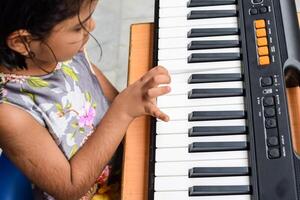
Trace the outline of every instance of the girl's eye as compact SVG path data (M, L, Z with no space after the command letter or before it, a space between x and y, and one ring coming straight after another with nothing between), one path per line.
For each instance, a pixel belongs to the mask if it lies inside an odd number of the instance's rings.
M80 32L82 29L82 27L77 27L79 28L75 28L74 31L76 32Z

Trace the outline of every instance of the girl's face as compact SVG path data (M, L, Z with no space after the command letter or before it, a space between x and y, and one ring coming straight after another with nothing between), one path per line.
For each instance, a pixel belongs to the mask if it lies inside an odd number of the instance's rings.
M93 31L95 27L95 22L91 16L96 7L98 1L87 1L82 7L80 11L79 16L75 16L63 21L55 26L50 35L45 42L37 41L33 40L30 44L30 50L35 53L35 57L34 64L47 64L59 62L68 60L72 58L76 54L80 51L82 51L89 38L89 32Z

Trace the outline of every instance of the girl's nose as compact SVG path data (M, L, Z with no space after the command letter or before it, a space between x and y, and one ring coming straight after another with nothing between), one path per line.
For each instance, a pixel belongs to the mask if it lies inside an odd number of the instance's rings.
M96 23L94 19L92 18L90 18L87 24L86 29L89 31L87 32L92 32L95 28L96 27Z

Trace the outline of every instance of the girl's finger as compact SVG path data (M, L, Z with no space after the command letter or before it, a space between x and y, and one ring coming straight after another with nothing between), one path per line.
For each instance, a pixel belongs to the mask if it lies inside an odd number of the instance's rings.
M165 68L161 66L157 66L157 67L152 68L149 72L144 75L140 80L143 82L148 82L150 78L151 79L154 76L162 74L162 75L164 74L165 75L169 75L169 73L166 68Z
M152 88L156 87L161 84L169 84L171 81L171 79L169 75L157 75L152 77L144 84L143 89L145 90L149 90L147 89Z
M152 99L162 95L164 95L170 92L171 90L170 86L160 86L162 87L153 88L149 89L146 94L146 96L148 99Z
M150 115L159 119L163 121L168 122L169 120L169 116L161 111L155 104L150 104L148 108L149 113Z

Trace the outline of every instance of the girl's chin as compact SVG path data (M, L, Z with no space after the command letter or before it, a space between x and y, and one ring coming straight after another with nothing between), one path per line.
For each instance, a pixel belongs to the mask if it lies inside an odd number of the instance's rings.
M84 51L87 45L88 38L83 44L81 48L79 49L79 53L80 52Z
M78 52L83 52L85 48L85 46L84 46L80 48Z

